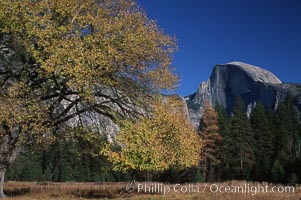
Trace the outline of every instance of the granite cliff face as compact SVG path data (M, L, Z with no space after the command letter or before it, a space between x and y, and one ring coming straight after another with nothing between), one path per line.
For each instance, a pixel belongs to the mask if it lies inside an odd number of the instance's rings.
M296 105L300 107L300 99L298 99L300 92L297 85L291 84L284 84L271 72L255 66L240 62L232 62L225 64L220 64L215 66L210 77L207 81L201 83L196 93L186 97L185 98L188 109L190 119L194 126L198 127L200 119L202 115L202 111L205 100L209 100L213 106L218 102L224 107L225 107L228 113L231 113L234 105L235 100L239 95L248 107L248 113L250 113L252 109L256 104L256 101L261 101L267 108L276 109L280 101L284 100L285 96L290 95L296 97Z

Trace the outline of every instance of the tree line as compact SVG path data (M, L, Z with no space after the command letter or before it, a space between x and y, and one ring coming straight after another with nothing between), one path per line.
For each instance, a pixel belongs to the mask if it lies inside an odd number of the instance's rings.
M261 102L256 102L256 106L248 116L243 100L237 97L232 114L228 115L224 108L217 103L214 110L205 105L205 113L200 125L200 133L204 139L205 145L205 152L211 152L206 156L208 161L202 160L203 167L202 168L205 180L210 181L238 180L261 181L296 184L301 178L300 170L301 164L300 150L301 144L301 128L299 116L292 97L287 97L284 102L279 103L277 110L273 111L265 108ZM212 120L206 122L206 118L211 118Z
M142 117L138 120L124 120L120 122L120 130L114 140L109 142L104 134L85 129L67 129L68 133L62 132L56 135L50 143L46 143L28 146L24 149L22 154L10 168L6 175L9 180L53 181L57 182L72 181L114 181L147 180L176 181L172 178L176 173L184 172L189 168L196 168L200 161L201 139L185 116L183 106L183 101L176 96L165 97L159 96L152 101L153 109L149 112L149 116Z
M248 117L245 104L239 97L236 101L233 111L230 116L221 105L217 103L214 108L207 101L204 106L204 112L198 133L202 141L202 148L200 154L201 160L198 165L184 168L168 167L157 170L149 162L156 162L157 167L167 163L159 157L153 157L153 161L149 160L149 156L141 157L140 165L136 163L137 167L152 168L146 172L151 172L152 180L157 181L180 182L218 181L237 180L260 181L295 184L301 181L301 174L300 170L301 164L300 150L301 142L301 127L297 112L292 98L288 97L285 101L280 103L276 111L266 109L261 102L256 102L256 106ZM76 130L73 137L54 141L50 146L41 151L40 148L29 147L10 168L6 177L11 180L88 181L128 181L133 179L144 180L148 178L143 170L133 168L126 170L114 170L114 161L109 162L107 157L99 154L99 150L107 143L104 136L93 134L82 136L81 130ZM134 129L125 131L123 137L130 137L130 132L134 138L142 135L141 131L136 137L134 132L138 128L136 124ZM130 157L124 160L114 160L123 164L118 167L125 167L124 163L136 160ZM134 156L143 156L139 149L136 145L135 154L128 154ZM115 151L120 152L120 147L115 146ZM163 120L160 115L156 120ZM160 110L157 115L165 113ZM127 140L132 144L136 141Z

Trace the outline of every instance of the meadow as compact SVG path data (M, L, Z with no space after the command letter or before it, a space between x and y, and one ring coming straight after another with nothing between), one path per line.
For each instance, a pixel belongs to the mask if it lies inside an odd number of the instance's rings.
M238 181L232 181L223 183L211 184L199 183L201 184L184 184L178 185L155 183L136 183L132 184L123 182L113 183L71 183L33 182L6 182L4 188L9 200L56 200L101 199L107 199L150 200L152 199L157 200L161 199L176 200L180 200L184 199L189 200L196 200L200 199L205 200L299 200L301 197L301 187L295 187L293 191L289 191L289 187L279 185L275 185L264 183L258 183ZM233 188L239 188L247 185L249 188L249 192L234 191ZM252 190L260 184L270 189L267 191ZM172 189L164 194L164 188L169 188ZM276 192L271 191L274 186ZM138 193L138 184L140 188ZM226 193L227 187L229 191ZM217 185L220 191L218 191ZM198 187L199 191L196 190ZM232 188L232 191L229 188Z

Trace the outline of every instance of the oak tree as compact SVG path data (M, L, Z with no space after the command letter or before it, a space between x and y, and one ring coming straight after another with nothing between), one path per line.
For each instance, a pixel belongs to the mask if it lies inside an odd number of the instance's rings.
M175 39L164 34L154 21L149 19L133 0L79 0L75 1L63 0L50 1L46 0L0 0L0 125L0 176L1 180L0 189L0 197L4 196L2 185L6 168L14 159L24 142L38 141L68 126L84 126L88 125L83 118L87 113L92 119L102 116L114 121L126 117L135 117L141 115L141 108L146 109L152 93L164 89L172 89L177 81L177 77L173 73L170 65L173 53L176 49Z
M190 122L188 121L183 108L183 102L173 97L165 97L164 99L160 98L153 103L154 107L149 117L145 117L137 121L131 122L126 121L117 136L116 140L121 147L119 150L115 150L110 143L105 149L104 147L103 152L113 164L115 170L124 172L130 170L141 172L150 175L170 169L183 169L198 165L200 158L199 154L201 146L201 141ZM147 177L149 180L150 176Z

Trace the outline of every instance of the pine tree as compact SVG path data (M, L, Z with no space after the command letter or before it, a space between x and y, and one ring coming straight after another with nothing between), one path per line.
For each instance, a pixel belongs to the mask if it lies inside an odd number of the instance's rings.
M221 143L221 149L219 152L219 156L221 159L221 163L216 167L217 169L217 181L219 181L227 179L227 173L229 169L229 161L228 161L231 155L228 155L227 152L228 152L227 149L228 149L227 144L230 144L229 140L231 139L229 136L229 132L230 122L229 117L224 107L223 107L217 102L216 101L215 110L217 111L218 115L218 122L219 132L222 137L223 137L223 141Z
M222 180L226 180L231 177L230 166L230 164L232 160L232 155L233 155L230 151L230 145L232 145L233 144L232 137L230 137L230 118L225 108L221 106L218 102L216 102L215 109L217 111L218 115L218 122L219 132L223 138L223 140L221 146L221 153L220 151L221 162L218 168L218 175L217 179L218 181Z
M231 160L230 162L232 170L235 174L234 178L242 179L248 179L250 175L252 168L254 164L254 146L253 135L250 124L245 108L243 101L238 97L234 105L233 116L231 119L231 125L229 137L230 137L228 148L230 155L232 154Z
M203 116L201 120L200 127L201 132L200 134L202 138L203 142L203 146L201 154L203 159L201 163L204 178L208 181L213 181L214 173L214 166L215 166L220 163L219 151L221 150L220 145L223 139L221 135L219 134L218 119L218 114L214 109L209 102L210 101L205 101L204 108Z
M216 101L215 109L218 114L218 122L219 132L221 136L226 137L229 131L229 121L228 117L229 118L227 113L225 109L226 108L224 108L217 102Z
M261 181L268 180L271 167L272 163L269 162L272 160L273 148L273 140L268 120L265 114L265 110L264 106L261 102L257 102L255 107L251 114L250 118L253 134L254 132L254 150L255 154L256 164L254 167L255 176L254 178L259 181Z
M300 166L295 168L294 164L299 163L301 150L301 140L300 133L301 127L300 123L294 102L294 99L288 95L285 100L285 101L280 103L276 112L274 116L275 135L274 144L274 159L277 160L282 167L284 171L285 177L287 179L281 181L290 181L288 180L292 173L299 173Z
M287 149L290 160L291 161L295 161L293 160L299 157L300 157L301 145L301 139L300 135L301 131L301 126L298 118L297 109L294 103L294 99L290 96L288 96L285 101L284 103L285 103L288 115L289 131L288 144Z
M274 115L274 123L275 129L274 136L275 134L274 141L274 161L279 163L279 164L284 172L282 173L286 174L286 170L285 170L291 161L290 162L291 156L291 148L289 144L290 138L291 132L290 134L291 125L288 107L287 106L287 102L281 102L279 105L277 110ZM281 180L278 177L276 180L275 176L272 170L273 180L273 181L278 182ZM284 181L282 176L281 181Z
M285 159L280 159L279 161L279 157L283 151L285 155L287 153L286 148L288 143L289 131L289 120L288 111L284 103L282 101L279 105L277 110L274 116L274 122L275 130L274 128L275 133L274 142L274 155L275 159L278 158L278 161L282 163L286 162L287 161L286 157Z
M274 163L271 171L272 175L272 180L277 183L279 183L283 182L284 177L285 173L283 167L279 161L278 160L277 158Z

